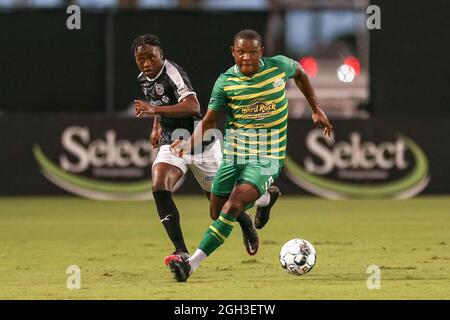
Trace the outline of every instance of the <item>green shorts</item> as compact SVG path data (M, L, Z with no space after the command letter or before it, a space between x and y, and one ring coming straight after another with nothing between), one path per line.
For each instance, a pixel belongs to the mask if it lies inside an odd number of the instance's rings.
M218 170L215 174L211 190L212 193L218 196L226 198L231 194L235 184L246 183L253 185L258 191L260 196L263 195L273 182L279 177L284 161L272 159L258 162L242 164L231 162L225 156Z

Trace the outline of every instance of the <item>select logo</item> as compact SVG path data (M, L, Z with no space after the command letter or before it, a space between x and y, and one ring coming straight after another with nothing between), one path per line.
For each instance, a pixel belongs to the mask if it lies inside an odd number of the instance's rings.
M290 157L286 157L285 167L288 178L299 186L312 193L329 199L372 198L409 198L421 192L428 184L430 180L428 169L428 161L422 149L412 140L404 135L400 134L393 140L377 142L364 140L360 132L351 132L346 140L334 141L324 138L320 129L316 129L309 132L306 138L306 154L299 163Z
M50 181L59 187L71 193L87 198L99 200L141 200L152 199L151 184L151 179L147 176L156 155L148 141L143 139L134 141L127 139L119 139L116 130L106 130L101 137L93 138L88 127L71 126L66 128L61 135L61 143L58 147L59 163L54 162L45 154L40 145L36 144L33 147L33 154L41 169L43 175ZM178 187L183 181L179 181Z

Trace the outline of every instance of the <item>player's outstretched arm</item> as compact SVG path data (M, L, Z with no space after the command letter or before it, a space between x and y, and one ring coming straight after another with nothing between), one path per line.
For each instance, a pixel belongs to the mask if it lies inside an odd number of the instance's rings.
M195 94L191 94L182 99L180 102L174 105L157 106L140 100L135 100L135 108L137 117L140 117L144 115L160 115L170 117L176 117L185 118L189 117L200 116L200 105Z
M308 76L299 63L296 68L296 74L294 78L296 84L307 100L311 108L312 112L312 119L315 124L324 127L324 132L322 133L326 136L331 137L333 128L326 115L322 110L319 103L314 91L310 83Z
M201 145L203 141L203 136L206 131L210 129L215 129L217 126L218 112L212 109L208 109L206 114L203 119L196 127L192 135L189 139L185 141L179 140L174 141L171 145L170 149L175 155L180 156L189 153L191 149L201 148Z

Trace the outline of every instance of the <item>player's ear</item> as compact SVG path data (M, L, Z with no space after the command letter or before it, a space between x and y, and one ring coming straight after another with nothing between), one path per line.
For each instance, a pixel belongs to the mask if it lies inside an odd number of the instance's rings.
M260 50L260 56L263 56L264 51L264 47L261 47Z
M230 47L232 56L235 57L234 51L234 47L232 44Z
M160 50L160 53L161 59L164 59L164 56L162 48L158 49Z

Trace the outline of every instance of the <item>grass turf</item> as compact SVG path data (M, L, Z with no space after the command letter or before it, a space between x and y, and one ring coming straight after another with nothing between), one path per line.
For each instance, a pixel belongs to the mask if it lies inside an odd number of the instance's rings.
M330 201L307 197L286 197L281 198L274 207L272 217L266 227L260 231L260 250L254 258L247 255L243 246L240 228L237 224L226 243L210 256L186 283L176 283L162 259L172 252L172 246L159 221L152 202L100 202L71 197L0 197L0 299L273 299L450 299L450 197L426 197L400 201L383 200L371 201ZM174 196L181 215L184 235L192 253L210 223L207 198L200 197ZM318 251L318 262L310 274L294 277L283 270L278 261L279 250L284 242L297 237L308 239ZM81 269L81 290L71 290L66 287L67 277L66 270L69 265L78 265ZM375 264L381 268L381 289L368 290L367 285L367 267Z

